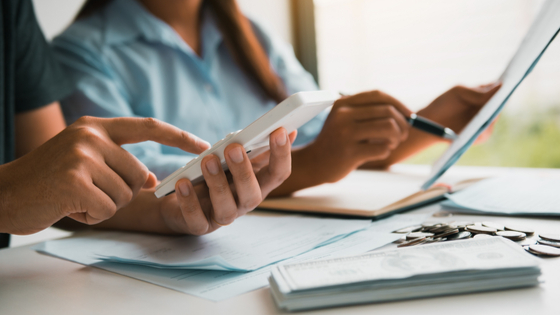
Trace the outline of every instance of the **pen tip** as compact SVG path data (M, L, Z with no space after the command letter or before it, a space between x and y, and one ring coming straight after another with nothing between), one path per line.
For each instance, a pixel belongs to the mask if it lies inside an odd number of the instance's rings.
M452 140L456 140L458 136L457 135L454 131L449 128L445 128L445 138L451 139Z

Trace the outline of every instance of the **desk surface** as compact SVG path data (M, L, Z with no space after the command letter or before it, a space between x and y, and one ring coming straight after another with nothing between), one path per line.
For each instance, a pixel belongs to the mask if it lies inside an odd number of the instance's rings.
M0 250L0 314L101 314L105 313L116 314L270 314L284 313L275 306L268 288L264 288L221 302L213 302L102 270L39 254L32 250L29 246ZM541 259L544 283L537 287L522 289L385 303L354 306L307 312L304 314L406 314L508 314L560 314L560 258ZM506 224L520 222L535 229L539 232L560 232L560 220L550 219L469 216L465 215L455 215L441 220L489 220ZM440 206L436 204L416 210L414 212L425 212L437 210Z

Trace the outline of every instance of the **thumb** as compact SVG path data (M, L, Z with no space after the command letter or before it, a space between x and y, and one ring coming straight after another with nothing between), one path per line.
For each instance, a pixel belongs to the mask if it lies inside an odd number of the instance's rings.
M291 145L292 144L293 144L297 137L297 130L295 130L288 135Z
M143 186L143 188L148 189L155 187L158 183L157 177L156 176L153 172L149 172L148 178L147 179Z
M491 84L479 86L480 87L472 88L463 87L461 86L455 87L455 91L458 93L459 97L468 103L477 106L481 106L487 103L492 97L502 86L501 82L497 82Z

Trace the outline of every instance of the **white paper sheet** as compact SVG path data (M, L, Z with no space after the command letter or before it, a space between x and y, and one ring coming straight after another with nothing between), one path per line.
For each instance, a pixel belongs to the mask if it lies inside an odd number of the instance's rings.
M43 243L36 247L38 251L54 256L117 273L195 296L214 301L221 301L268 285L268 277L270 273L270 265L254 271L243 273L244 272L164 269L128 264L100 261L84 246L75 246L68 243L71 239L67 240L51 241ZM424 222L430 214L404 214L395 216L379 221L373 222L368 229L354 233L342 239L287 260L293 262L316 259L330 258L363 253L378 248L394 241L403 235L397 234L390 234L391 231L408 226ZM107 233L95 233L95 238L104 240L114 238L115 234Z
M122 233L114 232L111 237L77 238L58 241L61 247L70 249L76 247L88 249L86 255L107 261L142 265L160 268L193 269L235 271L251 271L303 253L365 228L372 223L368 220L348 220L306 217L296 215L275 217L257 216L250 215L239 218L235 223L207 235L200 236L166 237L141 234Z
M560 216L560 197L558 194L560 191L560 177L556 176L548 176L543 174L533 176L527 175L507 176L487 179L473 185L461 191L447 196L450 201L444 203L445 207L459 208L460 212L514 215L529 215Z
M554 0L548 0L544 3L540 12L537 16L513 58L499 80L502 82L502 86L498 92L493 96L470 122L459 135L444 154L435 162L428 180L423 184L422 189L427 189L450 167L454 164L471 145L482 132L489 126L499 113L509 98L525 77L529 74L540 58L550 43L554 39L560 28L560 1Z

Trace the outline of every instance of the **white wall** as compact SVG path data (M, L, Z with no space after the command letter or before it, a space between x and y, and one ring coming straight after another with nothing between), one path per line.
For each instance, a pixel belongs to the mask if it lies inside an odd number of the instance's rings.
M280 36L285 40L293 44L293 32L291 20L291 6L289 0L238 0L238 2L244 12L249 16L257 20L269 30Z
M290 17L291 9L289 0L238 0L243 11L248 15L256 19L261 23L269 30L277 34L290 43L292 42L292 30ZM33 0L37 16L40 24L47 38L50 39L63 30L69 24L84 1L85 0Z
M61 32L71 21L85 0L33 0L36 14L40 24L47 39L51 39L57 34Z

